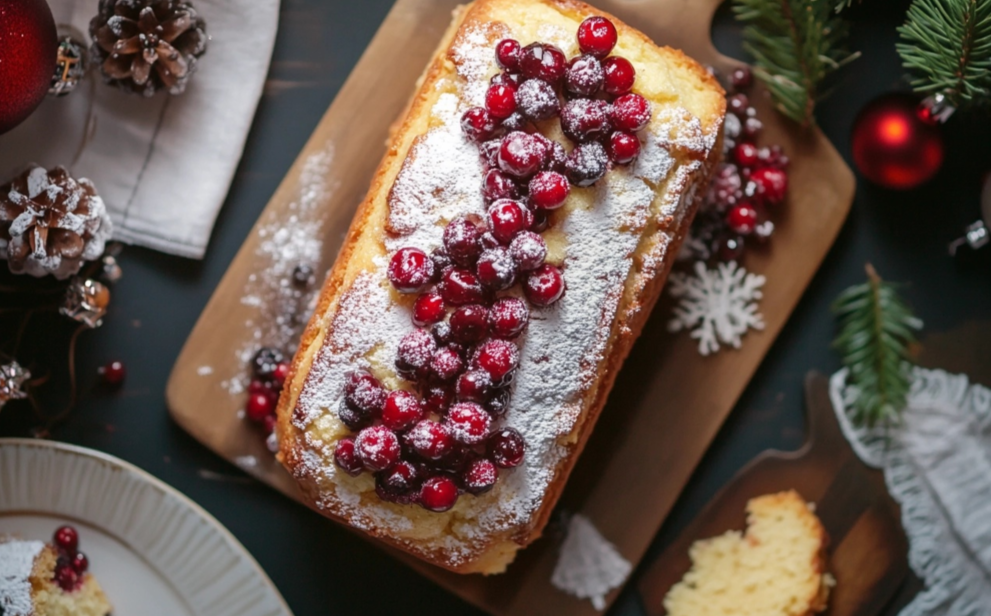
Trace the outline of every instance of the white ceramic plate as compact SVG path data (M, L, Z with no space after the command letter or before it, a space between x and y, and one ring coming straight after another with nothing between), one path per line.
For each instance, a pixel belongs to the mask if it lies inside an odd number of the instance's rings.
M69 522L79 530L81 548L88 556L93 570L114 606L114 616L293 616L276 588L243 546L212 516L176 490L134 466L106 454L54 442L23 439L0 439L0 534L16 534L28 539L49 540L56 527Z

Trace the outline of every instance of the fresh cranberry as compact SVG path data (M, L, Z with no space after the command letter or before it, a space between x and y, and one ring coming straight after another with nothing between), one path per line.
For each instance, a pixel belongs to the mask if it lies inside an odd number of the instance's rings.
M539 267L543 264L547 254L547 248L544 239L538 234L532 231L523 231L514 238L509 247L510 254L520 271L530 271Z
M523 460L525 453L525 442L521 434L513 428L504 428L492 434L487 441L487 454L499 468L512 468L518 466Z
M459 216L450 222L444 230L443 235L444 248L448 256L457 264L463 266L470 266L478 257L480 250L478 244L478 239L481 232L475 223L464 216Z
M613 96L621 96L631 91L635 81L636 72L633 66L627 59L621 57L613 56L605 59L602 64L603 65L604 77L603 88L605 92Z
M744 137L751 141L756 140L763 128L763 123L757 117L748 117L743 124L743 133Z
M271 376L272 380L280 389L284 384L289 375L291 366L289 362L280 362L276 367Z
M740 67L733 70L730 75L731 84L734 89L741 90L749 89L753 84L752 73L749 67Z
M267 416L273 412L275 407L272 398L265 394L250 394L245 407L245 411L250 420L261 422Z
M388 267L388 278L396 289L403 293L411 293L418 292L425 285L430 282L434 274L434 262L419 248L406 247L398 250L393 256Z
M472 345L484 339L488 332L488 309L484 306L477 304L470 304L459 308L451 315L450 322L452 340L465 345Z
M465 401L484 402L492 389L492 380L487 371L479 369L475 370L470 370L462 374L457 381L456 390L456 395L459 400Z
M619 97L614 101L609 109L609 118L616 129L629 132L635 132L644 128L650 120L651 114L650 103L640 94L630 93Z
M751 180L757 185L757 193L763 198L764 202L770 205L775 205L781 203L784 199L786 195L788 186L788 177L785 171L772 167L766 167L755 170L751 176Z
M536 207L549 210L555 209L563 205L570 192L570 185L567 178L562 174L552 171L542 171L533 177L529 183L530 201Z
M351 408L343 400L337 411L338 417L342 423L352 431L357 431L369 425L373 421L373 416L362 411Z
M466 491L472 494L477 495L484 493L492 489L498 478L498 469L492 461L485 458L477 458L469 463L466 469L463 471L461 480Z
M381 414L381 420L384 426L393 431L400 432L412 427L418 421L423 418L424 412L420 401L415 394L402 390L390 391Z
M763 147L758 150L759 167L771 167L782 170L786 170L789 165L789 159L784 153L783 148L779 145L773 145L769 147Z
M379 381L367 371L358 369L350 372L346 375L344 393L345 391L345 403L351 408L367 415L380 412L385 401L387 394Z
M518 337L525 328L529 320L529 310L525 302L518 298L509 297L497 300L489 311L488 319L490 331L494 337L504 339L512 339Z
M726 220L727 224L732 231L740 235L748 235L753 233L758 223L758 214L756 209L749 203L745 202L739 204L730 210L727 214Z
M427 389L424 396L423 405L425 412L436 414L443 414L447 409L453 400L454 396L453 388L446 385L436 385Z
M516 71L519 67L519 58L521 47L519 42L513 39L503 39L496 44L496 58L499 65L503 68L509 71Z
M463 114L461 121L461 127L468 139L474 142L481 142L492 138L496 131L497 127L497 122L488 111L480 107L472 107Z
M493 139L479 144L479 154L486 168L496 167L498 163L497 158L501 140L497 139Z
M527 129L529 122L527 118L523 114L517 111L506 118L502 120L501 127L508 132L521 131Z
M741 93L740 93L729 96L726 100L727 110L741 119L745 119L747 111L750 105L748 95Z
M449 454L455 448L455 442L447 426L435 421L425 419L418 422L406 435L406 443L413 451L423 458L429 460L439 460Z
M565 283L560 270L555 266L548 264L544 265L530 273L525 281L524 290L527 299L536 306L549 306L561 298L565 290Z
M446 303L455 306L459 306L474 303L482 303L485 299L485 293L477 277L470 270L458 268L451 268L444 276L440 286L440 292Z
M618 164L624 165L632 162L639 154L641 145L639 139L633 134L627 132L615 131L610 137L608 145L608 153L611 160Z
M99 372L105 384L111 387L116 387L122 384L126 376L126 369L123 363L119 361L111 361L100 368Z
M273 393L273 383L269 381L265 381L258 379L252 379L249 383L247 390L248 394L262 394L271 395Z
M398 461L401 453L400 443L395 433L385 426L372 426L361 430L355 440L355 448L365 468L373 472L381 471L390 467Z
M357 452L354 439L349 438L343 438L337 442L334 453L334 460L336 465L350 475L355 476L362 474L364 466Z
M431 360L430 365L431 374L437 379L441 381L448 381L452 379L460 373L464 366L463 361L458 352L451 348L445 347L437 350L434 354Z
M442 512L450 510L456 504L459 495L457 487L454 481L450 478L444 475L440 475L427 479L420 489L419 502L425 509L435 512Z
M521 84L516 93L516 101L519 111L528 119L535 122L549 119L557 115L559 108L559 101L553 86L540 79L528 79Z
M567 150L561 144L556 141L553 141L550 148L548 157L545 165L545 169L562 173L565 171L565 166L568 154Z
M430 360L437 347L435 340L430 333L422 329L415 329L404 336L399 343L396 362L396 367L401 376L410 380L414 380L424 377L428 373Z
M500 167L504 172L517 177L529 177L539 170L543 162L546 153L542 143L532 135L519 131L515 131L508 134L502 141L498 158Z
M581 142L598 139L608 134L610 127L608 115L608 104L603 100L578 98L567 102L561 110L561 126L564 133L571 141Z
M483 180L483 196L490 202L505 198L516 198L519 194L519 188L513 179L507 174L497 169L490 169L486 174ZM501 141L499 145L501 148Z
M726 262L739 260L743 256L745 248L745 243L744 238L737 235L729 234L723 234L717 241L716 247L718 255L721 260Z
M490 205L488 212L491 232L501 243L508 244L515 235L529 226L528 213L522 204L517 201L506 199L502 199Z
M269 347L261 347L255 354L252 359L252 368L254 375L258 378L266 380L270 380L279 363L284 362L284 357L282 353L276 349Z
M590 54L572 58L565 73L565 88L571 93L578 96L593 96L601 90L605 75L600 60Z
M751 143L745 142L736 145L733 151L733 158L741 167L754 167L758 162L758 148Z
M419 295L414 304L412 315L412 322L416 325L421 327L433 324L442 320L445 314L445 305L443 299L438 292L430 292Z
M491 423L491 418L488 414L479 404L472 402L459 402L452 405L449 410L445 421L449 428L454 439L466 445L472 446L482 443L488 434Z
M499 247L503 244L497 239L493 233L486 231L480 236L479 243L483 251Z
M506 72L502 72L494 75L490 80L490 86L505 86L513 88L514 90L518 88L519 84L519 75L517 74Z
M53 541L60 550L67 553L74 553L78 548L79 539L77 531L71 526L65 525L60 527L54 532Z
M497 119L503 119L508 117L514 113L517 107L516 92L516 88L506 85L491 85L486 94L486 108L491 116Z
M598 142L581 143L574 148L570 154L566 163L566 175L572 184L582 187L590 186L604 176L608 169L609 158L605 148Z
M72 556L71 563L72 567L78 574L83 575L89 569L89 562L87 556L83 553L78 551Z
M478 366L486 371L492 379L493 383L501 385L510 382L513 374L519 363L519 351L515 344L501 339L493 339L485 343L478 348L474 360Z
M512 286L516 280L517 266L509 251L505 248L500 246L486 250L482 253L477 265L477 273L479 281L487 288L496 291L505 290Z
M421 471L411 462L404 460L400 460L390 469L380 474L381 484L390 496L397 496L406 494L418 488L421 480Z
M616 28L610 20L600 16L592 16L585 19L579 26L577 33L577 39L582 52L602 58L608 55L616 45L618 36Z
M445 321L442 321L435 324L431 329L431 333L438 345L442 346L446 345L452 341L451 328L449 323Z
M563 52L553 45L542 43L532 43L521 50L519 56L519 67L523 76L528 79L541 79L553 85L557 84L563 76L566 68L566 58Z
M80 576L68 561L63 562L60 558L55 570L55 581L64 592L71 592L77 589L80 581Z

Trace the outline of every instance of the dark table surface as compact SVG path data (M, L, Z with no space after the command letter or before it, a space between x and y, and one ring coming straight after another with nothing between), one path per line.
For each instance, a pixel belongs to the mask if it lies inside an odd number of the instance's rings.
M264 567L297 616L332 614L472 614L478 611L362 541L241 473L198 444L170 421L163 397L166 380L183 343L234 254L390 8L393 0L283 0L278 38L268 82L242 160L203 262L194 262L138 248L127 248L120 257L125 277L115 286L113 303L103 328L83 334L78 350L81 403L51 437L112 453L145 469L189 495L228 527ZM645 564L664 547L733 473L765 448L798 449L804 434L802 382L807 370L834 371L839 365L829 346L835 327L827 305L843 288L864 278L863 264L870 260L886 278L909 283L904 291L931 332L949 331L969 321L991 319L991 254L961 265L946 257L946 243L977 217L981 178L991 167L991 122L987 117L958 115L944 128L948 155L942 171L928 185L908 193L889 192L861 182L851 216L837 242L792 317L700 465L654 543ZM868 2L851 10L852 46L865 55L845 70L832 95L818 109L819 124L849 162L850 128L859 109L878 94L906 87L893 44L908 1ZM35 326L24 347L43 362L46 353L53 362L64 350L68 325L54 321ZM10 405L0 416L0 436L24 436L38 423L25 405ZM114 358L125 362L129 373L123 390L111 393L97 389L96 367ZM731 55L740 55L738 29L723 9L713 31L718 46ZM633 616L644 613L631 583L611 613ZM886 614L893 614L918 586L910 580ZM45 403L56 406L66 388L56 380ZM0 342L12 335L9 323L0 330Z

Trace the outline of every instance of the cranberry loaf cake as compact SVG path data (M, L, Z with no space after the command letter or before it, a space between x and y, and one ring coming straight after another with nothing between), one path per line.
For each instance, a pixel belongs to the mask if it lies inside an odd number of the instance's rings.
M617 373L655 303L719 155L725 106L722 89L706 70L679 51L659 46L613 17L575 0L479 0L458 9L401 122L397 124L367 197L360 206L295 357L278 408L279 457L315 508L327 515L438 566L460 573L499 573L540 534L607 397Z

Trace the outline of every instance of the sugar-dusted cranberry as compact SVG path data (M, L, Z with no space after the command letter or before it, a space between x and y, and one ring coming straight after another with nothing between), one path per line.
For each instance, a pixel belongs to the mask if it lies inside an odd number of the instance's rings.
M758 150L758 167L771 167L782 170L786 170L790 163L788 156L784 154L783 148L779 145L773 145L769 147L763 147Z
M449 323L445 321L442 321L435 324L431 329L431 333L439 346L443 346L446 345L452 341L451 330Z
M275 410L275 403L272 397L262 393L250 394L246 403L245 412L249 419L256 421L261 421Z
M501 243L508 244L515 235L529 226L529 213L520 202L508 199L502 199L492 204L488 209L489 227L492 233Z
M507 72L502 72L494 75L490 80L490 86L498 86L496 85L512 87L514 90L519 86L520 80L518 74Z
M740 235L748 235L753 233L758 223L758 213L755 207L746 201L735 206L727 213L726 220L727 224L732 231Z
M474 360L477 365L488 373L495 384L503 384L511 381L514 373L519 364L519 350L514 343L500 339L494 339L486 342L477 349Z
M488 435L491 424L491 417L479 404L472 402L458 402L451 406L446 417L445 421L449 428L454 439L466 445L472 446L482 443Z
M549 44L536 42L526 46L519 53L519 68L523 76L528 79L538 78L553 85L560 81L564 74L566 67L566 58L563 52L555 46Z
M487 442L487 453L490 459L500 468L513 468L522 463L525 453L525 442L521 434L513 428L504 428L490 435Z
M475 274L469 270L460 268L451 268L444 276L440 285L440 292L445 301L452 306L459 306L472 303L482 303L485 298L484 290Z
M360 475L364 469L364 465L356 450L354 438L347 437L342 439L337 442L334 453L334 460L336 465L350 475L355 476Z
M635 81L636 72L633 66L627 59L616 56L606 58L603 62L604 78L603 87L604 91L613 96L621 96L631 91Z
M446 385L434 385L426 390L424 394L423 405L425 412L436 414L444 414L454 398L454 394L453 387Z
M529 230L536 233L540 233L544 231L548 228L550 220L550 211L539 209L533 212L534 216L534 221Z
M476 142L481 142L492 138L498 127L496 119L485 109L480 107L472 107L463 114L461 121L462 130L469 140Z
M518 269L523 272L530 271L539 267L543 264L547 254L547 248L544 239L538 234L532 231L525 231L518 234L510 244L509 251Z
M551 145L545 166L545 169L562 173L565 171L565 166L568 154L567 150L561 144L554 140Z
M450 317L451 337L454 341L464 345L472 345L484 339L488 332L488 309L484 306L477 304L471 304L458 308Z
M483 142L478 145L480 157L487 170L489 168L497 167L498 163L497 158L501 140L497 139L493 139L488 141Z
M788 177L786 172L781 169L770 167L764 167L754 171L751 176L751 180L756 184L757 190L757 194L762 197L764 202L770 205L775 205L781 203L784 199L786 195L788 187Z
M71 564L73 569L80 575L85 574L89 567L89 562L87 556L83 553L78 551L71 557Z
M498 478L498 470L494 463L490 460L485 458L476 458L470 462L464 470L461 477L461 481L466 491L472 494L477 495L487 492L494 486Z
M556 266L545 264L531 273L527 276L524 286L524 291L527 298L534 305L543 307L553 304L561 298L565 290L565 283L560 270Z
M727 97L726 102L727 110L742 119L745 119L747 111L750 105L749 98L746 94L738 93Z
M577 38L581 52L602 58L608 55L616 45L618 36L616 28L610 20L600 16L592 16L585 19L579 26L577 33Z
M565 88L571 93L578 96L593 96L601 90L604 79L604 72L601 62L595 57L591 55L582 55L571 60L565 74Z
M421 487L418 501L423 508L435 512L442 512L450 510L457 502L459 495L457 486L451 478L445 475L439 475L427 479Z
M486 108L491 116L497 119L503 119L508 117L514 113L517 107L516 92L516 88L511 85L491 85L486 93L485 102Z
M520 111L517 111L501 121L501 127L505 130L510 132L515 131L520 131L524 130L528 127L529 121Z
M521 84L516 93L517 108L527 119L535 122L549 119L557 115L559 108L559 101L553 86L540 79L528 79Z
M436 343L432 335L424 329L415 329L404 336L399 343L397 352L396 367L401 376L410 380L414 380L427 376L430 360L437 347Z
M374 419L372 415L352 408L342 401L337 411L338 417L342 423L352 431L357 431L369 425Z
M391 430L401 432L411 427L423 417L424 413L420 400L412 392L401 390L391 391L387 398L381 414L382 424Z
M641 146L639 140L636 135L627 132L617 131L610 136L607 149L610 159L616 163L623 165L628 164L634 160L639 154Z
M514 131L503 137L498 158L500 167L504 172L517 177L529 177L539 170L542 165L546 153L543 143L532 135L521 131Z
M570 154L566 163L566 174L570 182L576 186L585 187L593 184L604 176L608 169L609 158L605 148L599 142L590 142L580 144L574 148Z
M366 370L358 369L349 372L346 376L344 390L345 402L348 406L365 414L375 414L380 412L385 401L387 393L378 380Z
M733 151L733 157L737 164L743 167L754 167L758 162L758 149L753 143L743 142L736 145Z
M430 325L438 322L444 318L445 314L445 305L443 299L438 292L429 292L419 295L414 304L412 312L412 322L416 325L421 327Z
M413 293L417 292L430 282L434 274L434 264L431 258L418 248L405 247L398 250L391 258L387 273L390 281L397 290L403 293Z
M406 435L406 443L413 451L423 458L429 460L440 460L449 454L455 447L455 442L447 426L432 420L424 419L417 423Z
M753 82L752 73L749 67L740 67L733 70L730 75L730 79L732 87L737 90L745 90L751 87Z
M53 542L62 552L71 553L77 551L79 543L78 531L71 526L65 525L58 528L53 535Z
M316 281L316 275L313 266L306 263L300 263L294 267L291 276L293 285L302 289L310 288Z
M629 132L635 132L644 128L650 120L651 114L650 104L642 95L630 93L619 97L613 102L609 109L609 118L616 129Z
M496 58L499 65L503 68L509 71L516 71L519 67L519 58L521 47L520 43L516 40L507 38L500 41L496 44Z
M610 127L608 115L608 104L603 100L578 98L567 102L561 110L561 126L564 133L571 140L581 142L598 139L608 134Z
M54 575L55 581L64 592L71 592L77 589L80 581L80 575L72 566L71 562L67 559L60 558L56 566Z
M483 252L477 264L477 273L479 280L485 287L494 291L506 290L516 282L517 266L509 251L505 247L501 246L489 249Z
M460 373L464 366L463 360L457 351L447 347L437 349L432 358L430 364L430 370L432 375L437 379L441 381L448 381L452 379Z
M384 425L366 427L360 431L355 439L355 449L365 468L373 472L381 471L390 467L398 461L401 453L400 443L395 433Z
M557 208L564 204L570 192L570 185L567 178L560 173L553 171L542 171L535 175L529 183L530 201L536 207L549 210Z
M490 169L483 179L483 185L482 192L487 201L493 202L499 199L508 198L516 198L519 194L519 189L515 181L507 174L498 169ZM496 159L496 164L498 164L498 153ZM501 141L499 145L501 148Z
M255 354L252 359L252 369L255 376L262 379L270 379L277 366L284 361L284 357L282 353L276 349L269 347L261 347Z
M448 223L443 233L443 240L445 251L454 263L463 266L469 266L474 263L480 252L478 244L478 239L481 232L476 224L464 216L459 216Z
M399 494L409 492L418 488L423 479L421 470L414 464L406 460L400 460L391 468L380 475L383 485L391 492Z
M526 327L529 321L529 310L525 302L521 299L512 297L498 299L489 310L488 320L490 333L493 337L504 339L512 339L518 337Z
M460 400L465 401L484 402L493 387L492 379L486 371L479 369L469 370L461 375L458 379L456 387L456 397Z
M755 117L748 117L743 123L743 136L748 140L753 141L757 139L763 129L763 125L762 121Z
M276 367L271 376L271 378L274 384L281 388L284 384L289 375L291 366L289 362L280 362Z

